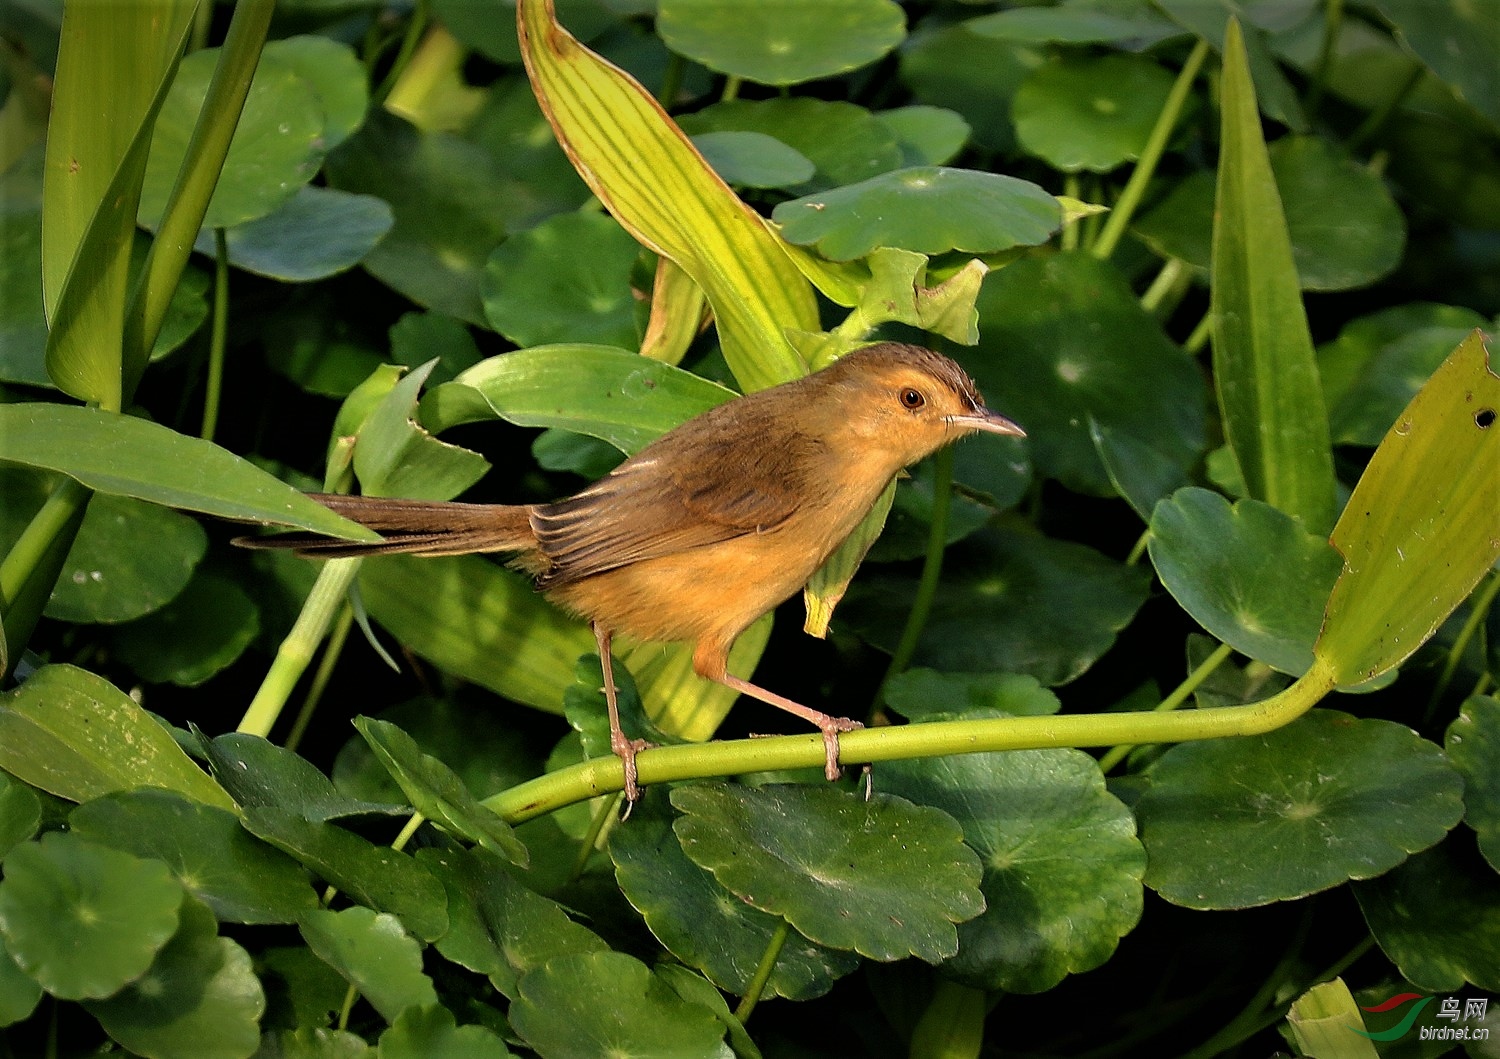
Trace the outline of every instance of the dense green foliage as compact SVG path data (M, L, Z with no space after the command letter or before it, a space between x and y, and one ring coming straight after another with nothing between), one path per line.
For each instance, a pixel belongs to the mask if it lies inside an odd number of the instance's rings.
M1499 381L1480 335L1500 309L1494 237L1500 214L1500 14L1459 0L1064 0L1056 5L950 0L562 0L551 2L487 0L35 2L0 9L0 671L0 1054L353 1057L1232 1054L1439 1055L1419 1027L1484 1028L1499 1012L1444 1021L1428 1001L1361 1013L1402 992L1465 999L1500 990L1500 617ZM740 638L730 668L809 705L873 722L845 739L846 760L873 761L873 794L821 779L822 740L695 677L682 647L625 646L616 667L627 731L662 745L641 757L646 796L622 822L592 636L489 557L310 561L232 547L233 520L358 535L299 489L522 503L567 495L680 421L881 337L924 342L957 358L1027 439L979 437L918 466L807 590Z

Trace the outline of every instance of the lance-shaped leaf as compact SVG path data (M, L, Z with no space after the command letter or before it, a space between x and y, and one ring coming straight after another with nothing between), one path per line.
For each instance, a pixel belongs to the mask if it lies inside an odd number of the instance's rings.
M152 0L124 5L76 4L65 9L48 134L42 241L44 298L50 325L47 371L55 383L74 396L118 409L122 400L122 355L125 306L137 201L144 176L152 127L181 55L196 4L190 0Z
M1397 666L1431 636L1500 556L1500 398L1500 379L1488 365L1489 355L1481 332L1476 331L1455 350L1412 400L1373 455L1332 534L1332 543L1345 560L1343 572L1333 589L1314 654L1325 662L1341 685L1360 683Z
M706 293L715 314L726 359L745 390L758 389L803 375L806 368L786 337L787 329L818 330L814 293L763 220L733 194L660 107L636 81L583 46L556 22L551 0L521 0L517 5L518 32L526 67L542 109L579 172L623 226L650 249L676 262Z
M1322 533L1331 526L1335 509L1334 480L1328 422L1285 218L1262 135L1255 95L1239 25L1231 20L1225 38L1221 152L1213 239L1212 294L1214 369L1225 433L1251 495L1301 519L1310 531Z

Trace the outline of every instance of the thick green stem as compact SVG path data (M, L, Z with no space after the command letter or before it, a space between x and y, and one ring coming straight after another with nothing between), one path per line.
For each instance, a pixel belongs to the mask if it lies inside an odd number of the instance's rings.
M1091 251L1099 259L1108 259L1117 247L1142 199L1184 106L1189 93L1209 50L1208 42L1200 40L1189 55L1181 70L1133 171Z
M354 608L347 602L341 609L330 631L326 645L306 696L284 745L287 750L296 750L308 727L340 657L354 620Z
M268 736L297 683L329 629L339 607L343 604L360 564L357 558L330 559L324 566L291 631L281 645L265 678L236 731L264 737Z
M1164 712L1177 709L1233 652L1227 644L1221 644L1191 672L1186 679L1154 708L1154 712ZM1114 747L1100 759L1100 769L1107 773L1118 764L1135 744Z
M81 523L92 492L74 479L62 478L0 563L0 613L3 617L3 638L0 642L0 674L7 678L11 674L45 606Z
M275 5L274 0L241 0L233 6L233 14L216 68L175 185L150 250L127 317L124 347L126 404L132 394L165 319L174 292L188 260L224 164L264 43Z
M1075 714L932 722L854 731L840 736L843 765L968 753L1058 747L1096 747L1126 744L1167 743L1262 733L1278 728L1306 712L1335 687L1328 665L1319 661L1292 686L1261 702L1241 706L1174 712ZM824 763L824 743L819 734L655 747L636 756L641 785L764 771L814 768ZM486 799L485 804L513 824L623 787L623 767L613 757L591 759L510 788Z

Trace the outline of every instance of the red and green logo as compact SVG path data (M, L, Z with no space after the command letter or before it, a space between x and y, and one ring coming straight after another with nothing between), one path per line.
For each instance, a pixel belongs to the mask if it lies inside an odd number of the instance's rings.
M1385 1030L1373 1032L1357 1029L1352 1031L1372 1040L1384 1042L1393 1041L1409 1032L1422 1011L1433 997L1414 993L1401 993L1377 1005L1360 1008L1365 1012L1374 1013L1382 1013L1395 1010L1413 1001L1418 1001L1411 1006L1400 1022Z

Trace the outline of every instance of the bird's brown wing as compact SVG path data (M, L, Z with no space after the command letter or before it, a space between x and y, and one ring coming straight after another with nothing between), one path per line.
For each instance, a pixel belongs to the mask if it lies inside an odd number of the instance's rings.
M532 526L552 568L539 581L541 587L569 583L622 566L774 528L790 517L804 500L807 472L821 443L815 438L781 428L773 444L754 424L739 423L744 429L727 433L702 431L666 436L584 491L565 500L533 509Z

